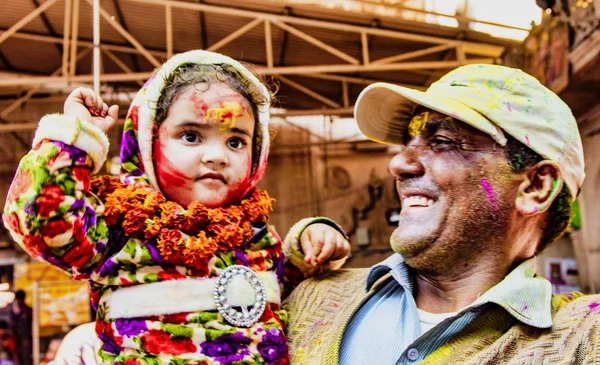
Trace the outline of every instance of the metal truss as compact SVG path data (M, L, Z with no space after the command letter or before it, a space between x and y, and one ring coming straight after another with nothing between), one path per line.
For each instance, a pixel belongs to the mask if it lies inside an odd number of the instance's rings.
M348 83L368 84L374 81L366 78L349 76L344 74L389 71L406 71L427 73L454 68L469 63L499 63L505 48L500 45L472 42L348 24L339 22L312 19L191 2L163 0L120 0L130 2L154 5L165 13L165 49L149 49L136 39L119 20L100 7L100 16L114 28L130 45L102 43L99 47L101 52L118 66L123 72L100 74L101 83L129 82L134 81L140 83L150 77L151 72L135 72L122 61L119 56L135 54L142 56L156 68L162 63L158 60L173 56L173 8L184 9L189 11L236 16L248 19L248 23L206 48L211 51L217 51L258 26L264 27L265 56L266 64L255 69L256 73L274 76L282 83L320 102L325 109L289 111L285 115L348 114L352 107L348 95ZM61 0L64 4L64 23L62 36L33 34L20 31L24 26L60 1L48 0L5 31L0 32L0 44L10 37L27 41L47 42L62 45L62 66L49 76L17 75L0 79L0 89L18 87L28 90L26 94L17 99L9 106L0 112L0 117L4 119L49 83L93 83L94 74L77 74L76 63L93 49L93 43L79 38L78 31L81 0ZM275 66L272 37L274 26L340 59L339 64L315 64L296 66ZM354 35L361 46L361 57L357 58L312 36L298 28L298 26ZM424 48L379 59L372 59L369 49L370 37L380 37L429 45ZM343 99L341 104L289 78L290 75L322 79L339 83ZM34 129L34 125L0 124L0 134L10 131ZM441 53L440 61L421 61L419 57ZM93 0L82 0L92 7ZM421 85L408 85L412 87L424 87Z

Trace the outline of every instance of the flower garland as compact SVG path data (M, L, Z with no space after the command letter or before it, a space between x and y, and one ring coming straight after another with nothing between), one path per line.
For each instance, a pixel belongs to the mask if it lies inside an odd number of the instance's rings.
M140 187L124 184L116 177L108 176L97 176L92 179L91 189L104 203L104 218L107 226L121 225L128 236L141 239L156 239L159 252L167 262L201 270L205 270L207 263L217 250L225 251L241 246L253 236L252 223L262 224L267 222L274 200L268 196L266 191L254 189L247 198L236 205L211 209L197 202L192 202L187 210L178 204L167 200L161 192L153 191L146 187Z

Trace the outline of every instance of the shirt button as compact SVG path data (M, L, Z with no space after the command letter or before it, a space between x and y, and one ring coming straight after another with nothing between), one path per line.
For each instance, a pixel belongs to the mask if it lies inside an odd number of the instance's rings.
M408 359L411 361L415 361L419 357L419 353L417 349L413 348L412 348L408 350L407 355Z

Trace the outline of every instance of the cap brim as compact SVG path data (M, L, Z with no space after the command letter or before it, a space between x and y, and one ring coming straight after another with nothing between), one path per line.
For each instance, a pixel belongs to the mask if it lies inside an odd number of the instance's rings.
M502 146L506 145L506 138L502 130L478 112L455 100L444 95L438 95L387 83L375 83L364 89L359 96L355 106L354 115L360 130L370 139L378 142L396 144L402 144L410 122L415 105L420 105L460 120L486 133Z

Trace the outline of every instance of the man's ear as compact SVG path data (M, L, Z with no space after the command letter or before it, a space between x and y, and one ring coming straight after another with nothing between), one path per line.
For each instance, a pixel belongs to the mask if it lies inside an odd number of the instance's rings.
M524 173L524 181L520 184L515 203L517 210L522 214L528 216L538 214L547 210L562 189L564 183L559 166L553 161L544 160L532 167L526 169Z

